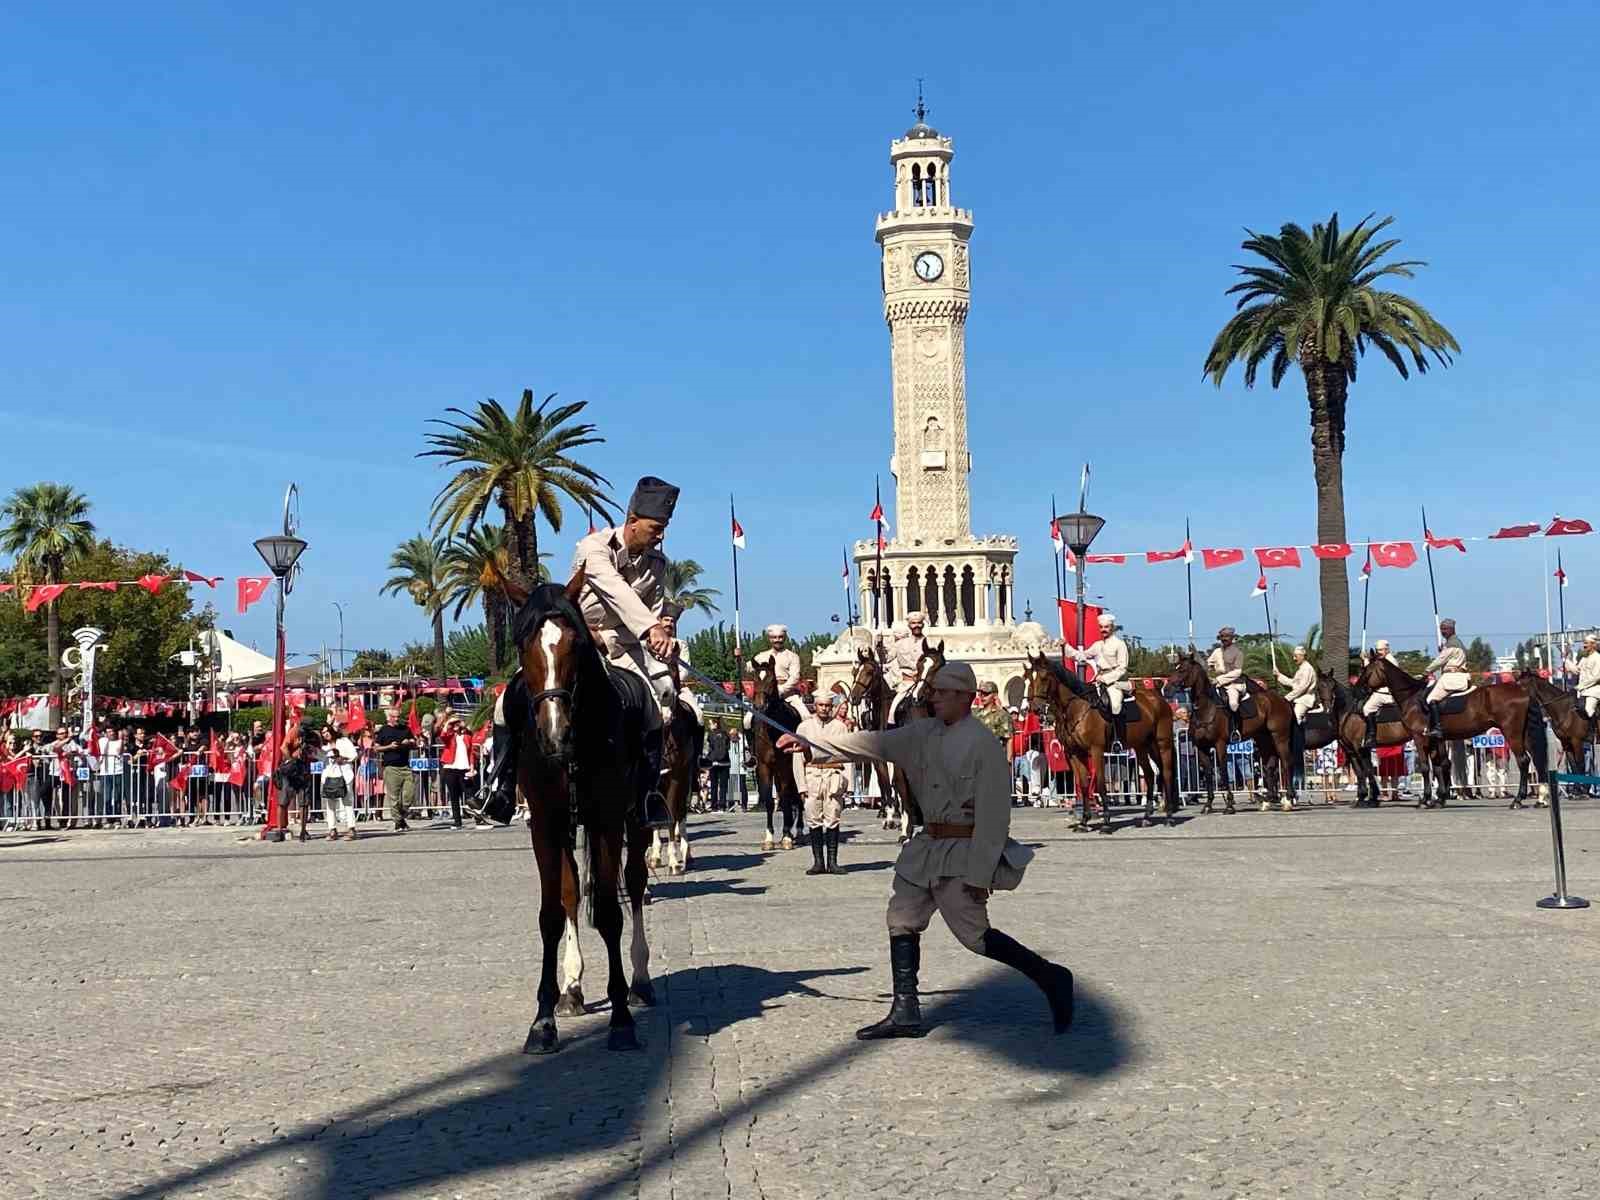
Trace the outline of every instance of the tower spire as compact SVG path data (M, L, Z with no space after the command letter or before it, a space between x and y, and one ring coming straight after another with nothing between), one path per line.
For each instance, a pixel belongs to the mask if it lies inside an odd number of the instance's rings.
M923 78L919 77L917 81L917 104L914 112L917 119L918 123L924 123L927 110L924 103L923 92Z

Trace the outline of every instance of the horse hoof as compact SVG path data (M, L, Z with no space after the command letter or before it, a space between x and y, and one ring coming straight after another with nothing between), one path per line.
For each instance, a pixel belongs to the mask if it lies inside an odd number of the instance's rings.
M523 1050L524 1054L541 1055L555 1053L559 1048L557 1029L553 1021L546 1025L534 1024L530 1026Z
M636 1051L642 1049L634 1027L630 1025L612 1027L608 1033L607 1044L608 1049L614 1051Z
M786 851L794 849L794 841L792 837L786 834L781 841L781 848Z
M1294 810L1294 804L1292 801L1285 799L1280 802L1280 809L1286 812Z
M774 840L772 834L769 832L763 836L762 847L762 851L772 851L774 848Z
M657 997L652 983L648 981L636 982L630 985L628 1001L631 1006L654 1007L657 1003Z
M1270 811L1271 806L1268 801L1262 800L1259 805L1259 811L1264 812Z
M585 1003L580 988L570 988L560 998L555 1007L556 1016L580 1016L585 1015L586 1011Z

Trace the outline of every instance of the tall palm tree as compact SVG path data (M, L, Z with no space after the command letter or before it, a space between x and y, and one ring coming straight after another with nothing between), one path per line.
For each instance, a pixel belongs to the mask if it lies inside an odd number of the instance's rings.
M395 573L380 587L380 595L407 594L428 613L432 621L436 675L442 681L447 675L447 667L443 612L449 600L446 583L445 540L437 537L431 539L419 533L401 543L391 555L388 566Z
M445 549L445 571L446 603L455 602L452 619L459 621L467 607L474 602L481 602L489 635L488 652L490 675L496 675L507 662L507 638L510 615L506 601L498 591L484 586L482 580L485 569L491 564L501 572L507 571L509 558L504 525L481 524L453 541ZM549 580L548 571L542 560L536 570L537 583ZM540 554L541 560L549 556Z
M718 607L713 598L722 595L718 589L696 586L703 572L702 566L692 559L668 560L664 581L665 599L681 606L686 612L698 609L708 614L718 612Z
M0 509L0 548L14 556L18 580L45 585L63 582L67 566L94 546L95 529L88 517L91 505L87 498L68 485L45 482L18 488ZM59 619L54 600L46 606L46 636L50 675L49 692L53 707L59 704L63 691Z
M1309 404L1319 543L1346 542L1342 473L1348 385L1356 379L1358 358L1375 346L1404 378L1409 378L1407 358L1420 374L1429 368L1428 354L1443 367L1460 348L1454 336L1414 299L1374 286L1387 277L1411 278L1420 261L1379 261L1399 244L1398 239L1372 241L1394 218L1373 222L1370 216L1342 234L1336 212L1326 224L1316 223L1309 234L1296 224L1284 224L1276 237L1251 232L1241 247L1265 260L1267 265L1235 265L1244 280L1226 291L1239 296L1236 313L1219 332L1205 360L1204 374L1219 387L1232 363L1242 362L1246 387L1253 386L1259 365L1270 358L1271 385L1278 388L1292 361L1301 368ZM1344 559L1321 559L1320 576L1322 623L1321 666L1342 676L1347 666L1350 625L1348 576Z
M510 534L507 544L511 577L526 587L536 582L538 557L535 517L542 514L554 532L559 532L563 522L562 494L590 510L610 514L609 480L572 457L573 450L603 442L591 424L572 421L586 406L585 401L552 408L553 393L535 408L532 390L525 390L514 412L509 412L493 398L480 403L475 413L449 408L460 420L433 419L445 430L425 435L432 448L419 453L418 457L439 457L460 468L436 495L431 513L435 532L451 537L476 526L492 503L499 506Z

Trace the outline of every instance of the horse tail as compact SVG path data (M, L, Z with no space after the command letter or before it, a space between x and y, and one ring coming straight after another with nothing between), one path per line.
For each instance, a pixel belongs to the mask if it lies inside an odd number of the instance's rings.
M1543 708L1537 699L1530 698L1529 706L1525 725L1525 742L1538 779L1548 781L1548 742L1546 732L1546 720Z

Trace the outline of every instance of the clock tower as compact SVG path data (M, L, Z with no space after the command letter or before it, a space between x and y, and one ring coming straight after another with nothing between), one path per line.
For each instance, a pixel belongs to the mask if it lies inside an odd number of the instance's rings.
M882 550L871 540L856 542L853 553L864 628L848 633L813 658L824 687L848 678L857 650L872 639L891 635L909 611L924 612L930 640L944 642L948 656L970 662L981 681L993 681L1010 703L1019 700L1025 655L1051 644L1040 625L1019 621L1012 580L1018 541L1012 536L972 534L964 335L971 294L969 243L974 226L971 211L955 207L951 171L954 144L926 123L926 110L919 97L915 125L889 145L895 205L876 219L884 318L889 330L893 444L889 465L895 484L894 516Z

